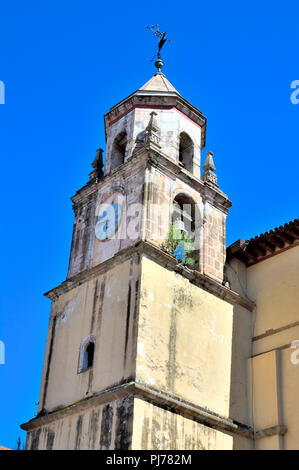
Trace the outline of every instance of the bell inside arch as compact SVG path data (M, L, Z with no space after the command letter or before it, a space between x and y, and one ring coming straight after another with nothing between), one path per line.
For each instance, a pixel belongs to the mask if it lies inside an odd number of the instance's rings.
M182 231L186 233L187 233L187 231L185 227L184 221L182 220L177 219L176 221L175 219L175 229Z

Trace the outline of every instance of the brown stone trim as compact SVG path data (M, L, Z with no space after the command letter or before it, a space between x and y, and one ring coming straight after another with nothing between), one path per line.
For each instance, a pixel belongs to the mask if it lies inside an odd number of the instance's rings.
M202 126L201 126L196 122L181 111L174 106L172 105L157 105L135 104L128 110L123 113L113 120L109 121L108 128L112 125L119 121L120 119L135 109L153 109L170 110L174 110L198 127L202 129Z
M169 106L174 107L183 113L185 116L190 118L193 122L198 124L202 128L201 145L201 149L205 147L206 131L206 119L200 110L199 110L176 92L158 92L142 90L137 91L130 95L115 106L111 108L109 112L105 114L104 118L105 124L105 135L107 139L107 131L109 126L109 122L113 119L118 119L120 115L132 110L135 105L141 105L142 108L146 106L143 105L144 97L150 96L152 102L151 109L155 106ZM160 104L163 98L166 98L169 104Z
M198 127L202 129L203 129L204 126L201 126L191 118L184 113L180 110L174 107L175 111L182 115L183 116L188 120Z
M201 407L188 402L179 397L164 393L142 384L136 383L132 381L126 384L122 384L103 391L91 397L76 402L69 406L55 410L43 416L39 416L21 425L22 430L29 431L47 425L52 422L83 411L87 409L131 395L149 402L155 405L194 420L202 424L224 432L241 435L249 439L253 439L253 431L251 427L222 416Z
M112 125L119 121L122 118L132 111L137 108L140 109L140 108L149 109L162 109L169 110L174 108L174 106L172 105L147 105L135 104L129 109L115 118L115 119L110 121L108 125L108 128Z
M276 425L262 430L256 431L254 435L254 439L257 440L261 439L261 438L273 436L275 435L284 436L288 430L288 429L286 426L282 425Z
M261 352L254 355L250 356L250 358L254 358L259 356L273 351L286 349L291 348L291 343L287 343L287 344L272 348L268 350L264 351Z
M203 274L195 270L192 270L177 263L176 259L160 249L159 247L147 241L140 241L135 244L118 252L115 256L95 267L87 269L65 281L57 287L43 294L52 300L56 299L62 294L70 290L88 280L105 272L115 266L129 259L134 253L145 254L154 261L158 262L162 266L169 270L174 270L196 285L224 300L232 304L238 304L252 312L256 305L251 301L241 296L206 274Z
M264 333L260 335L258 335L252 338L252 341L256 341L272 335L276 334L280 332L294 327L299 325L299 321L297 321L276 329L272 329L268 330Z

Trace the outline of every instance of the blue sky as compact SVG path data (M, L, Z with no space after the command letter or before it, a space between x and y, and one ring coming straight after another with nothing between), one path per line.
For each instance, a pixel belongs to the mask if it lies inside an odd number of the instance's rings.
M16 438L25 434L19 428L19 424L33 417L36 412L51 302L41 294L65 280L71 241L73 218L70 198L87 180L97 147L105 148L103 116L111 107L144 84L156 72L151 59L156 48L155 40L144 25L159 23L173 41L165 46L163 72L180 93L208 117L206 150L213 150L219 185L233 203L227 222L227 244L239 238L247 239L299 216L298 205L299 106L291 103L291 82L299 78L298 62L299 38L298 22L299 2L258 1L212 1L208 2L186 1L119 2L53 0L49 1L2 1L0 24L1 56L0 78L5 84L5 105L0 105L2 250L0 340L5 341L6 363L0 366L0 445L14 447Z

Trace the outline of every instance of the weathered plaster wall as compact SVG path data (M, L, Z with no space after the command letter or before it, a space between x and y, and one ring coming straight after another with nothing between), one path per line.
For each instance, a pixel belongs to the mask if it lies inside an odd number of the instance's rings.
M143 196L144 174L145 171L143 163L138 169L138 162L135 163L133 172L132 167L127 169L123 175L115 176L112 181L105 181L97 196L96 208L101 208L101 204L107 204L111 203L111 198L121 206L122 215L120 219L120 223L118 228L111 238L105 241L100 241L94 236L92 267L110 258L116 253L125 248L137 242L141 237L142 200ZM120 192L123 187L123 193Z
M128 380L134 374L134 368L137 304L138 285L140 268L138 255L131 259L111 269L105 274L98 276L63 294L53 303L50 321L44 365L39 404L39 411L43 409L50 411L57 407L66 406L81 399L115 384ZM94 367L84 372L78 374L78 360L81 341L90 334L94 334L96 341L95 346Z
M236 304L233 308L233 312L232 347L231 372L230 399L230 409L229 414L230 418L244 424L251 425L252 421L248 400L249 400L249 395L248 384L250 372L248 368L248 359L251 355L252 351L252 312L251 312Z
M134 244L140 238L142 210L136 212L134 208L141 207L143 196L143 191L145 167L145 160L141 158L137 161L131 162L121 168L111 176L99 182L91 192L77 197L80 201L74 204L75 216L72 244L70 258L68 277L72 277L79 272L101 263L106 260L114 256L118 252L126 247ZM119 226L116 232L112 235L110 239L103 241L98 240L95 236L95 227L102 204L108 204L112 202L120 204L122 213Z
M79 272L84 270L90 266L90 261L92 256L94 235L96 200L95 196L92 194L74 208L75 212L75 218L74 222L71 249L68 272L68 278Z
M132 449L141 450L220 450L231 450L233 445L233 438L226 434L198 423L182 416L161 408L137 398L134 399L134 417L133 426Z
M91 408L82 412L64 418L62 412L59 419L49 424L33 430L27 433L26 450L107 450L111 449L120 450L127 450L131 448L132 437L133 415L134 400L132 395L124 398L107 403L100 406Z
M137 382L144 383L157 390L172 394L224 416L229 416L230 400L233 311L233 306L209 293L194 285L177 273L167 270L142 256L142 274L140 311L138 325L138 338L136 378Z
M183 403L201 408L224 417L232 418L247 425L246 366L245 357L248 352L248 341L247 330L250 314L240 306L231 304L191 283L183 276L166 268L144 256L134 252L131 258L116 265L110 264L103 272L63 293L53 302L46 351L40 397L39 412L41 416L56 411L56 420L38 430L29 432L28 448L44 448L51 445L55 448L89 448L102 438L97 434L101 419L101 413L89 411L96 406L87 404L85 399L95 399L99 393L111 393L118 385L136 381L154 400L157 392ZM137 398L134 405L133 448L144 446L146 438L151 449L155 444L154 433L145 437L147 424L161 429L161 446L166 449L187 448L250 448L251 441L237 436L232 438L221 432L197 423L180 412L163 411L160 406L144 404ZM93 368L78 374L78 362L81 340L92 334L95 338L95 355ZM69 407L75 405L81 409L80 413L73 411L76 417L67 416ZM94 426L96 430L90 438L90 426ZM145 426L142 434L140 423L143 419ZM53 433L60 439L54 443ZM110 442L113 449L114 443L113 438Z
M246 298L248 297L247 288L247 268L245 264L239 260L235 258L230 260L226 260L225 269L225 279L229 281L230 287L233 291L238 293L242 296Z
M214 206L212 201L206 200L202 193L205 187L199 188L187 179L183 175L177 176L176 174L152 165L146 165L147 151L140 158L134 157L125 165L113 174L99 183L90 194L83 195L75 205L75 221L68 277L72 277L77 273L106 261L120 251L142 239L148 240L160 246L166 240L171 223L174 198L181 194L187 196L193 200L196 206L195 215L195 230L194 247L200 254L195 268L221 281L223 280L223 269L225 258L225 235L226 213ZM111 204L112 202L120 205L122 214L117 231L107 240L102 241L97 239L95 235L95 227L100 211L104 204Z
M132 395L128 396L66 416L62 411L55 421L28 432L26 444L26 450L160 450L231 450L233 446L233 436L206 426L195 421L152 404Z
M252 397L251 397L253 421L255 430L258 431L279 425L281 423L280 406L279 375L279 352L274 350L253 358L248 362L252 371L251 380L251 389ZM269 436L256 441L255 446L256 449L280 449L280 436ZM271 447L274 445L275 440L275 447Z

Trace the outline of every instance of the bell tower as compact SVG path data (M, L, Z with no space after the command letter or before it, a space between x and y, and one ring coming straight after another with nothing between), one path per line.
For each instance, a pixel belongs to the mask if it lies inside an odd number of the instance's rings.
M206 131L206 117L173 87L159 68L158 72L141 88L113 107L104 117L106 138L105 163L103 167L102 149L98 150L88 182L72 198L75 217L68 274L63 283L45 294L52 302L39 403L38 415L21 427L28 431L26 449L226 449L250 447L250 428L247 413L244 362L246 347L234 342L233 333L242 315L247 320L254 305L225 285L224 275L226 218L231 202L218 186L212 152L208 152L201 177L201 151L205 147ZM172 224L192 238L193 265L178 260L167 242ZM241 397L235 406L235 397Z

